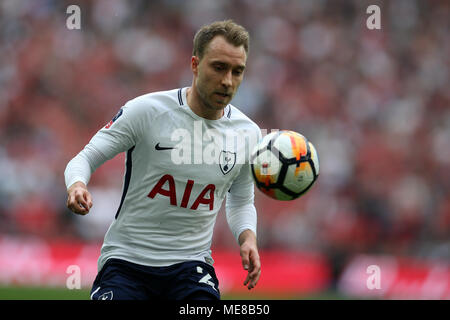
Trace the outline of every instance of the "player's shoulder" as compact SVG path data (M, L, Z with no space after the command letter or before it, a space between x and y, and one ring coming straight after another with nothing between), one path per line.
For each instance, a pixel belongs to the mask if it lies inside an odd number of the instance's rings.
M124 108L130 109L130 112L135 112L140 113L145 112L149 112L153 114L163 113L171 110L178 105L178 97L177 93L179 89L170 89L172 90L159 91L147 93L134 98L130 100L125 103Z
M227 110L227 115L230 119L232 121L235 123L239 124L239 126L241 126L245 127L245 128L256 132L260 132L260 128L255 122L236 106L229 104L229 110Z

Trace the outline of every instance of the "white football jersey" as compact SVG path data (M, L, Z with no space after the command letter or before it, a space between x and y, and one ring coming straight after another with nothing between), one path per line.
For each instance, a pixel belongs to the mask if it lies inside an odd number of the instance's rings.
M125 172L122 197L117 212L111 213L115 217L105 236L98 265L99 271L108 258L117 258L148 266L165 266L189 260L199 260L213 264L210 247L217 214L225 197L227 220L236 239L242 231L249 229L256 233L256 211L254 205L254 186L250 171L249 159L253 147L261 138L261 132L258 126L239 110L230 104L225 108L222 118L215 120L207 120L195 114L187 104L186 88L172 90L147 94L127 102L107 125L97 132L86 147L69 163L65 173L67 187L77 181L88 183L91 174L100 164L122 152L126 152Z

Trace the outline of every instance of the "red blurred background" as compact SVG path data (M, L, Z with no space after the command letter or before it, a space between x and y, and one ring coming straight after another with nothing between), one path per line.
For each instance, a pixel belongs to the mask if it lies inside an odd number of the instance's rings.
M347 295L388 297L450 298L450 173L449 6L448 1L276 1L272 0L194 1L166 0L100 1L4 0L0 4L0 279L3 284L24 283L28 269L19 269L17 251L38 244L47 264L55 263L53 250L63 245L63 263L79 259L78 249L91 248L89 271L95 263L103 236L113 218L120 198L125 157L121 155L102 166L92 177L89 187L96 202L90 215L83 217L72 215L65 206L66 197L63 173L67 162L80 151L94 133L111 119L126 101L144 93L190 85L192 77L189 67L193 35L201 25L220 19L231 18L246 27L251 35L250 53L244 81L233 103L265 129L288 129L300 132L313 142L319 152L321 176L308 195L288 203L273 201L257 191L258 235L264 264L260 290L269 292L337 291ZM221 211L216 224L213 245L218 271L242 277L239 261L231 265L222 261L230 261L229 254L238 258L237 247ZM382 274L395 274L403 280L402 290L372 291L357 287L365 283L365 267L380 264ZM81 8L81 30L69 30L66 26L66 7L75 3ZM381 7L381 30L368 30L366 9L372 3ZM410 259L424 266L425 273L411 271L403 259ZM65 285L60 279L27 283ZM229 280L224 280L224 287L239 291ZM438 282L447 283L445 288L436 287Z

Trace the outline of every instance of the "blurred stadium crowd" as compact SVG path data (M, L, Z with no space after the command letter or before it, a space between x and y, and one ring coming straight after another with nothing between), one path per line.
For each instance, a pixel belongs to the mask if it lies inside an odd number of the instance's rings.
M148 92L191 85L192 75L189 67L193 36L198 27L213 20L231 18L247 27L252 37L247 72L234 103L265 129L290 129L302 133L312 141L318 150L321 167L320 179L307 195L293 202L276 202L256 191L256 205L259 215L260 248L284 248L325 252L337 268L353 253L377 253L445 259L450 259L450 177L449 2L404 0L392 1L277 1L273 0L193 1L169 0L152 1L134 0L66 1L46 0L28 1L4 0L0 5L0 234L35 236L54 239L100 241L114 216L120 198L124 166L123 155L108 162L93 175L90 186L94 199L94 208L90 216L80 217L69 213L65 206L66 198L63 173L67 163L89 140L93 134L110 120L127 100ZM222 213L216 225L214 247L236 247ZM382 30L366 29L366 9L369 4L379 4L382 12ZM72 3L81 7L81 30L68 30L66 9Z

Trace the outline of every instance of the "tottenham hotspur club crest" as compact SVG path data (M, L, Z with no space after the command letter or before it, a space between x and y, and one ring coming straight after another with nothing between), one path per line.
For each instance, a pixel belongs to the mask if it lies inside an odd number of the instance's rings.
M236 154L235 152L225 151L221 151L220 155L219 156L219 166L223 174L225 175L230 172L233 168L236 162Z

